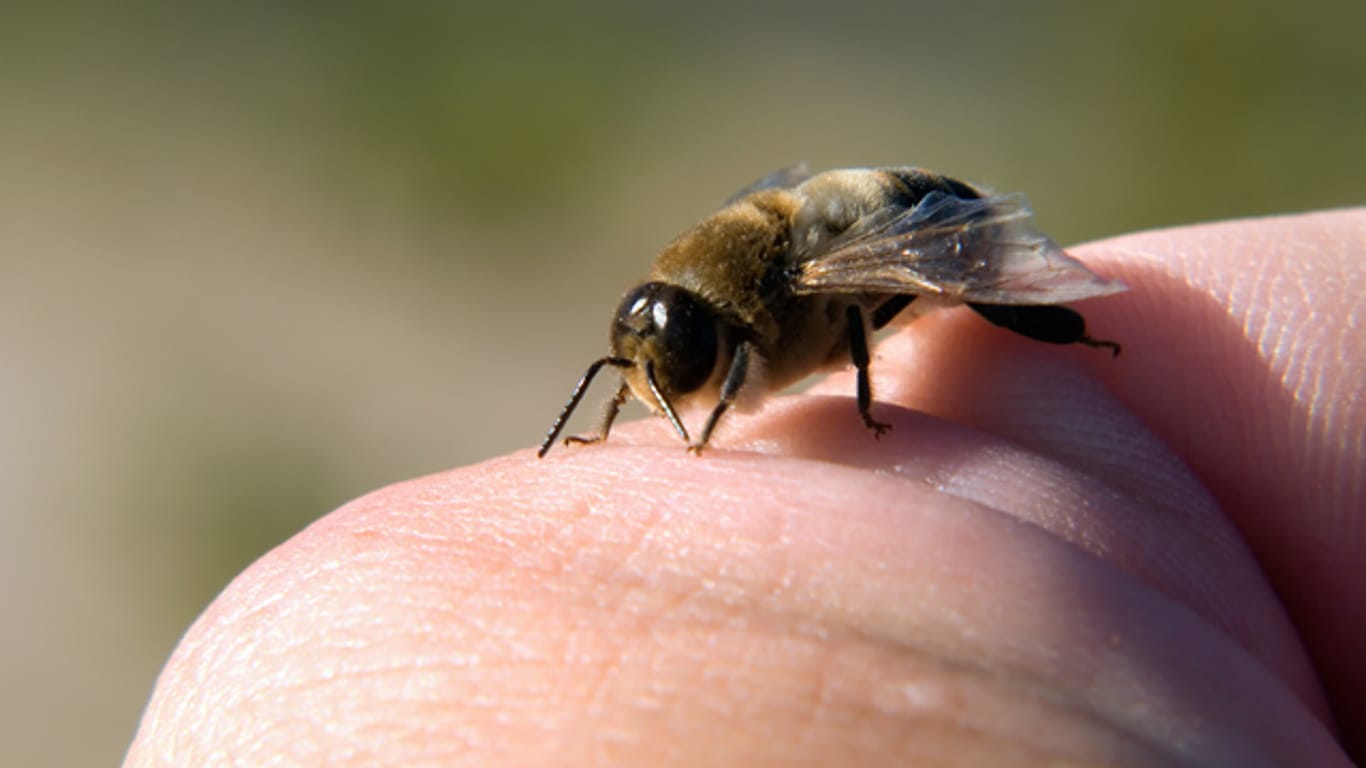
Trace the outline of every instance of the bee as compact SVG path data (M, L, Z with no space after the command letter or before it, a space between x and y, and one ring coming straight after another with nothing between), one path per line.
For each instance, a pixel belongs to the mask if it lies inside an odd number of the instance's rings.
M1119 343L1089 337L1081 314L1060 304L1126 291L1124 284L1098 276L1032 227L1032 213L1022 194L992 195L959 180L914 167L832 170L810 176L801 165L772 174L733 195L721 208L676 238L660 252L647 279L624 294L610 328L610 353L589 365L540 446L538 457L546 455L598 372L614 368L622 378L595 435L567 437L566 444L605 441L622 404L632 395L667 419L691 452L701 454L727 410L749 406L818 370L855 366L857 412L876 437L891 428L871 415L869 336L899 316L918 316L940 307L965 304L991 323L1035 340L1056 344L1081 344L1121 353ZM686 406L706 406L711 410L695 442L678 414Z

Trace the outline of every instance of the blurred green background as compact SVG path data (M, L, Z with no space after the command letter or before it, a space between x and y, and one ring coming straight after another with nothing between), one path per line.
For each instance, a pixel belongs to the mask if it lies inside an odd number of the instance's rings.
M1045 230L1064 243L1204 219L1357 204L1366 199L1366 3L1077 3L959 2L730 4L697 2L528 4L239 2L7 3L0 10L0 544L5 614L0 764L20 766L110 765L122 756L158 670L182 631L237 571L315 518L371 488L536 444L586 362L604 350L609 313L661 244L757 176L802 159L816 167L917 163L1004 191L1028 191Z

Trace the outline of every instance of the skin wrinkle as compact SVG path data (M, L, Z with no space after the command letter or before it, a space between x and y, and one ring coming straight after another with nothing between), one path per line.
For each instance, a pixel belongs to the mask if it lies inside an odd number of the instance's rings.
M1199 551L1199 538L1218 544L1212 551L1229 559L1231 572L1254 575L1256 568L1248 559L1241 543L1226 526L1218 526L1205 522L1216 520L1217 512L1207 494L1199 493L1196 497L1204 501L1205 513L1192 516L1184 513L1163 529L1151 529L1151 517L1137 514L1141 507L1135 507L1134 521L1147 519L1146 528L1112 529L1103 533L1093 525L1085 528L1089 532L1103 535L1118 545L1091 550L1099 554L1105 554L1115 563L1129 568L1140 567L1134 572L1147 577L1155 586L1170 594L1193 601L1235 636L1253 648L1258 648L1262 635L1247 618L1245 613L1228 604L1209 579L1200 580L1196 590L1179 575L1188 569L1181 564L1186 553ZM1022 514L1056 532L1066 534L1066 528L1041 517L1039 507L1026 504L1017 491L1006 497L1011 504L1003 509L1017 516ZM943 477L945 472L956 474L964 485L983 487L982 476L960 464L955 466L946 465L932 474ZM1153 560L1136 551L1132 541L1155 541L1172 537L1182 545L1178 547L1154 545L1154 549L1169 553ZM1065 474L1072 475L1073 486L1091 487L1093 495L1104 503L1106 485L1102 480L1078 484L1072 470L1060 469ZM1031 464L1047 466L1042 458L1017 457L1012 451L1011 459L1021 471ZM942 436L926 434L922 427L911 440L929 440L942 447L946 442ZM1277 658L1283 654L1278 647L1260 647L1264 658ZM829 447L829 456L840 456L846 450L842 442ZM837 412L830 418L837 418L840 411L847 410L847 401L833 405ZM1112 513L1099 520L1123 520L1125 515ZM866 443L866 436L856 433L851 439L857 444ZM998 500L978 492L977 499L991 503ZM1191 529L1199 533L1194 542L1188 542L1188 533ZM1143 530L1152 530L1151 535L1128 538ZM895 455L894 446L888 446L888 451L879 454ZM1008 372L1001 377L1014 381L1017 377ZM838 391L840 381L827 385ZM1141 498L1147 498L1148 494L1133 490ZM1294 679L1293 670L1287 670L1288 679ZM1145 441L1145 445L1154 448L1155 442ZM1034 487L1036 480L1025 487Z
M976 718L966 718L970 708L962 705L945 707L941 696L941 706L925 706L910 709L890 702L888 696L879 696L875 693L870 701L861 697L842 697L841 705L828 707L822 714L828 717L834 717L833 724L840 727L849 727L864 721L870 716L883 717L914 717L916 729L923 728L927 720L963 732L984 743L1009 743L1012 749L1033 752L1042 748L1038 743L1023 744L1017 739L1002 740L1004 734L998 722L984 714ZM1058 754L1067 749L1061 734L1055 733L1045 738L1048 743L1047 754ZM888 687L887 678L899 679L907 676L888 670L885 675L875 675L872 685L885 691ZM983 669L965 670L976 677L971 685L994 682L991 676L982 676ZM1081 715L1078 727L1090 728L1095 725L1090 715L1073 711L1073 715ZM847 670L838 675L824 674L827 680L844 679L850 676ZM856 655L859 650L857 646L840 654L845 657ZM959 703L969 696L965 692L950 696ZM822 670L835 666L839 661L832 656L829 665L821 665ZM1063 702L1056 702L1060 708ZM905 688L903 684L895 687Z
M707 484L705 481L701 481L701 487L695 486L689 488L692 494L696 494L700 492L707 493ZM600 455L595 457L588 457L584 460L593 461L600 461L606 458ZM906 481L894 481L896 486L900 487L906 485ZM987 657L990 663L990 659L994 659L998 662L1000 661L1000 657L996 656ZM533 488L527 490L527 493L534 495L537 491ZM838 498L838 492L832 492L833 494L832 498ZM728 523L724 520L722 524L733 525L736 523ZM605 476L602 481L608 482L608 480ZM837 544L831 544L831 546L841 546ZM874 621L874 626L877 626L877 621ZM904 638L900 641L904 643ZM626 459L630 457L622 457ZM844 530L844 528L840 528L840 530Z
M1044 700L1048 707L1063 712L1080 721L1077 725L1099 726L1103 722L1114 728L1118 723L1104 720L1098 713L1084 709L1080 701L1060 694L1054 687L1041 677L1037 678L1029 674L1019 674L1019 670L1010 670L1010 674L998 666L999 660L988 659L976 662L963 658L940 660L941 665L946 663L957 669L959 674L970 676L982 685L996 687L1004 685L1011 691L1024 694L1035 701ZM1005 734L993 727L984 727L983 720L978 719L968 724L960 723L957 727L977 736L995 738ZM1137 744L1148 743L1146 750L1156 747L1165 752L1171 752L1171 746L1151 745L1137 729L1130 730L1120 724L1119 734ZM1044 748L1038 744L1020 745L1019 737L1029 735L1017 733L1006 743L1028 750ZM932 709L921 714L934 719L947 719L951 713L940 713ZM1057 747L1057 733L1040 738L1052 746ZM1044 750L1051 754L1056 750Z
M478 622L466 619L467 616L477 616L480 612L467 609L477 600L482 599L476 591L465 604L466 611L457 607L447 608L438 601L429 601L421 607L423 614L435 612L443 616L448 627L464 626L466 632L473 630L477 632L477 636L464 638L466 645L473 645L473 649L466 652L466 656L478 659L494 651L513 649L507 642L508 637L500 637ZM414 599L414 595L427 594L429 590L405 590L398 595L400 601L414 607L420 606ZM324 640L324 643L336 645L339 639L335 634ZM396 631L407 633L407 627L398 627ZM400 654L396 657L400 659L406 658L406 654ZM446 661L459 663L458 659L449 659ZM470 662L466 660L463 665L467 666ZM514 652L513 655L525 655Z
M607 720L610 704L607 698L620 684L616 678L622 673L622 660L619 655L609 654L609 658L597 664L585 665L595 669L589 683L589 687L583 699L583 707L591 722L603 722Z
M605 581L610 583L618 578L621 573L629 572L629 564L607 575ZM628 564L630 558L639 554L642 547L636 547L635 550L626 554ZM647 528L644 536L649 537L656 528ZM667 610L660 616L660 620L667 620ZM642 537L638 539L644 544L646 538ZM598 608L607 608L608 606L600 604Z
M1225 539L1223 540L1227 540L1228 537L1226 536L1224 537L1220 537L1223 538ZM1294 679L1293 677L1292 679Z
M1204 226L1183 236L1187 252L1205 251L1206 259L1188 266L1187 282L1211 285L1210 328L1236 328L1244 346L1227 337L1215 346L1244 376L1221 388L1233 396L1214 400L1201 418L1208 427L1191 433L1159 424L1181 454L1194 458L1201 475L1242 530L1277 585L1321 665L1349 672L1356 677L1327 676L1330 689L1337 688L1338 706L1353 702L1366 680L1342 638L1361 636L1366 627L1360 599L1341 600L1361 578L1353 544L1362 542L1359 481L1341 479L1361 476L1361 450L1336 454L1336 463L1319 465L1314 475L1296 477L1292 469L1329 449L1322 436L1359 433L1366 420L1359 401L1343 400L1335 422L1313 421L1300 390L1287 389L1289 365L1312 365L1311 357L1286 353L1322 345L1337 351L1320 368L1348 387L1366 377L1359 345L1342 347L1342 328L1333 328L1325 312L1340 324L1343 310L1361 301L1358 288L1366 280L1361 257L1329 243L1360 241L1366 222L1360 210ZM1318 284L1310 299L1318 312L1287 318L1302 325L1277 348L1268 347L1270 321L1263 324L1249 291L1220 288L1220 280L1237 287L1249 269L1260 273L1267 284L1261 299L1281 308L1301 293L1301 283ZM1091 246L1090 253L1129 265L1158 234L1132 236L1115 242L1123 249L1107 253L1108 243ZM1247 458L1241 472L1219 461L1219 446L1208 444L1207 435L1232 435ZM1265 431L1257 432L1231 413L1264 413ZM1360 735L1366 708L1357 702L1347 714ZM1143 385L1144 376L1128 382L1107 377L1120 391ZM1171 314L1175 317L1189 316L1200 303L1192 301ZM1317 518L1308 526L1295 523L1295 516L1308 513ZM1208 362L1195 360L1192 370L1209 369ZM1197 392L1210 392L1209 382L1197 382ZM1315 233L1314 241L1301 239L1306 231ZM1166 291L1173 301L1180 300L1178 291ZM1244 251L1258 254L1255 261L1245 258Z
M1013 681L997 670L985 665L977 665L961 660L952 660L948 663L960 677L972 677L969 687L1007 688L1007 694L1026 692L1028 698L1043 699L1048 707L1065 712L1079 722L1073 725L1080 727L1093 727L1101 724L1095 713L1078 708L1078 702L1056 695L1050 687L1045 685L1031 685L1031 681L1017 678ZM918 708L915 714L920 718L949 720L963 718L968 708L961 705L957 707L934 706ZM969 732L995 739L1005 734L1003 730L987 716L969 718L966 728ZM873 701L865 705L855 704L850 714L855 715L862 711L879 711L879 703L886 700L875 697ZM972 688L951 694L951 698L959 702L971 696ZM1056 733L1043 738L1055 747L1062 747ZM898 708L895 712L905 714L904 708ZM1017 739L1011 739L1009 743L1018 744ZM1027 746L1038 747L1037 743Z
M806 741L808 735L817 725L830 723L839 713L840 709L835 706L839 699L836 681L844 678L833 673L838 661L835 652L822 636L810 640L820 644L819 662L811 665L814 681L807 720L805 727L798 729L797 742L799 746Z
M1316 479L1319 484L1333 488L1339 498L1360 498L1359 490L1348 486L1342 481L1355 477L1359 479L1361 474L1348 467L1339 468L1326 459L1332 447L1328 437L1333 423L1350 418L1360 407L1359 403L1361 382L1345 382L1330 387L1325 381L1327 374L1324 359L1332 360L1331 347L1327 340L1315 340L1305 344L1300 363L1308 378L1306 383L1303 376L1295 390L1305 403L1307 423L1302 441L1308 448L1303 461L1318 469L1319 475ZM1336 445L1338 456L1363 455L1361 451L1347 451L1345 434Z
M1249 307L1245 312L1234 309L1253 338L1269 369L1280 372L1279 390L1288 393L1293 400L1303 406L1306 419L1298 425L1294 410L1287 410L1284 430L1293 440L1271 443L1277 445L1297 443L1307 447L1300 455L1287 455L1280 458L1286 461L1312 462L1317 456L1319 439L1327 430L1327 420L1320 407L1321 380L1325 373L1324 367L1311 364L1323 342L1312 330L1325 324L1313 309L1316 304L1305 267L1310 261L1300 253L1310 247L1306 244L1286 243L1286 256L1277 263L1266 261L1259 264L1259 273L1280 269L1281 279L1267 279L1264 274L1258 274L1252 284L1269 295L1243 298L1235 285L1230 294L1230 305ZM1297 323L1293 313L1297 302L1285 298L1292 292L1300 305L1309 309L1309 322ZM1249 308L1264 304L1272 309L1264 313L1253 312ZM1297 325L1310 330L1292 336L1291 328ZM1268 379L1267 386L1275 386L1277 382ZM1293 439L1301 429L1298 440ZM1279 293L1272 286L1280 286Z
M1324 438L1329 425L1336 415L1337 409L1334 403L1325 401L1323 387L1323 372L1321 367L1311 365L1306 358L1301 369L1302 374L1292 387L1306 414L1306 422L1303 426L1300 442L1307 447L1300 456L1294 457L1297 472L1304 473L1315 472L1313 479L1319 485L1331 485L1335 483L1331 463L1324 460ZM1287 432L1293 432L1296 426L1292 423L1286 425Z
M864 719L858 716L861 711L870 714L879 714L874 710L866 709L858 704L858 699L854 703L854 709L850 710L847 702L841 707L828 710L836 713L843 712L845 716L837 721L851 724L859 722ZM742 663L737 666L741 669L753 669L756 662L762 663L764 656L755 656L756 650ZM976 728L968 728L969 731L985 736L996 738L1000 734L995 734ZM934 711L929 711L921 716L928 715L930 718L946 722L947 717L935 717ZM721 712L721 715L729 717L743 715L744 713ZM790 702L791 697L787 697ZM1011 742L1017 744L1019 742ZM724 696L719 698L724 699Z
M956 421L968 423L1019 442L1030 451L1043 451L1079 469L1091 468L1111 483L1176 510L1194 504L1210 504L1209 496L1199 488L1180 461L1168 456L1165 449L1139 422L1123 412L1116 414L1111 397L1094 388L1078 367L1048 367L1046 376L1010 363L1004 373L985 372L983 377L1007 379L1011 384L1004 397L975 394L962 403L913 403L914 407L948 415ZM1040 352L1027 348L1018 352L989 350L983 354L997 360L1007 355L1024 354L1026 359L1036 358ZM884 371L880 383L901 374L902 370ZM1212 532L1219 529L1201 523L1199 516L1192 519L1203 531ZM821 388L838 391L841 381ZM1222 535L1226 545L1229 539L1226 533ZM1084 439L1094 433L1095 440Z
M727 602L729 601L723 601L722 605L731 611L732 619L736 618L736 616L744 615L743 612L750 608L750 605L732 605Z
M501 582L505 575L532 569L527 562L518 563L519 555L514 541L509 541L505 556L498 558L492 567L482 574L478 584L472 583L465 585L461 599L451 604L447 614L451 616L472 617L481 615L476 607L489 600L488 590ZM511 649L509 638L513 633L506 633L501 638L492 626L467 619L462 623L476 630L479 636L473 638L464 638L465 644L472 649L468 652L477 659L494 651ZM550 567L542 566L534 569L549 581L560 574L556 565L561 561L554 559Z

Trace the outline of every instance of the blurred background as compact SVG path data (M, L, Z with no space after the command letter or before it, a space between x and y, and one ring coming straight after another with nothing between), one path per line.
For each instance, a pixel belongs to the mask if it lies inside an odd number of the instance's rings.
M237 2L5 3L0 9L0 571L6 627L1 643L0 764L19 766L111 765L121 758L162 663L190 622L239 570L319 516L367 490L536 444L587 362L604 351L610 312L662 244L756 177L803 159L815 167L916 163L1003 191L1028 191L1043 228L1063 243L1194 221L1366 202L1366 2L1202 3L934 2L733 4L692 1L652 3Z

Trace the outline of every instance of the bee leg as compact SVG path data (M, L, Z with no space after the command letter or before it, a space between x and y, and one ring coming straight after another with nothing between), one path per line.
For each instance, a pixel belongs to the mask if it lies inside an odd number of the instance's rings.
M708 442L715 427L720 418L737 396L748 375L749 360L752 346L749 342L741 341L736 347L729 370L722 384L718 402L710 414L701 433L698 442L689 446L689 450L698 456Z
M870 324L873 330L879 330L886 326L892 320L916 298L916 294L895 295L880 305L874 310L870 319Z
M869 376L870 357L867 342L865 325L861 309L856 305L850 305L846 310L846 321L849 337L849 345L852 361L857 371L857 401L859 412L866 427L874 431L875 437L879 437L891 428L890 424L879 422L872 418L870 411L872 397ZM898 311L910 302L909 298L895 311ZM894 298L882 306L899 300Z
M1092 338L1086 334L1084 317L1074 310L1064 306L1025 306L993 305L969 303L970 307L991 323L1032 339L1049 343L1060 344L1078 343L1093 347L1110 349L1114 358L1120 355L1121 345L1117 342Z
M587 436L575 435L566 437L564 441L565 445L574 444L590 444L605 441L616 418L629 393L629 386L623 382L613 398L608 402L596 433Z
M690 438L684 425L672 405L659 386L652 362L647 361L644 368L648 386L657 403L685 444L690 444Z
M631 368L634 364L631 360L609 356L600 359L591 364L577 384L565 406L555 420L538 450L537 457L542 459L552 446L598 372L605 366L609 366L620 369ZM615 412L604 423L601 436L595 440L584 440L581 442L594 442L605 438Z

